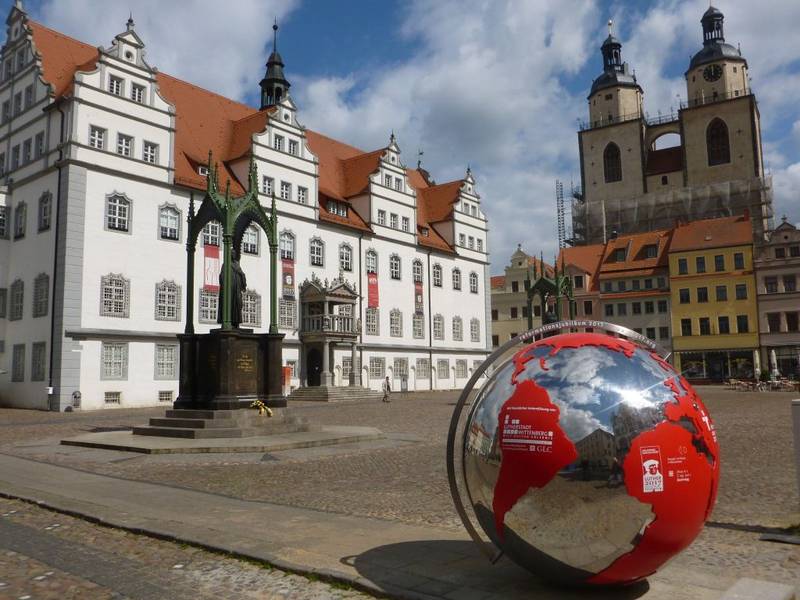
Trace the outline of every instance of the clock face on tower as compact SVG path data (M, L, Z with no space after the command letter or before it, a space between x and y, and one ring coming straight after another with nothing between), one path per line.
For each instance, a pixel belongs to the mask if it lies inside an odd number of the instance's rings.
M717 64L713 64L706 67L703 72L703 76L706 81L711 82L718 80L722 75L723 72L721 66Z

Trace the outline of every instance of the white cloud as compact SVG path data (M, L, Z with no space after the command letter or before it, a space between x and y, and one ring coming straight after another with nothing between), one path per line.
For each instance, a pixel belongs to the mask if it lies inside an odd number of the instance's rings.
M115 35L123 31L131 11L136 23L136 30L146 45L148 62L162 71L233 98L242 98L257 87L267 58L265 48L271 38L273 16L281 20L298 4L297 0L237 0L234 9L230 3L213 0L182 0L178 2L165 2L161 0L130 0L124 3L106 2L102 0L45 0L34 16L50 27L92 44L107 47Z

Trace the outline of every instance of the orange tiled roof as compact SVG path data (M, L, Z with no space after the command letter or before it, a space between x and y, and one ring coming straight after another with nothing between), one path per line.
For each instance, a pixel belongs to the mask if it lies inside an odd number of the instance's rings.
M601 264L600 272L604 275L615 273L621 275L632 270L652 269L667 266L667 254L671 237L671 230L658 230L656 231L625 235L608 241ZM626 257L624 261L614 261L614 255L616 250L621 248L626 250ZM657 252L656 257L650 258L645 257L645 249L649 246L656 246Z
M205 190L207 180L198 173L198 167L206 164L210 150L219 167L219 183L222 188L230 181L232 193L243 194L243 184L234 175L228 163L246 156L250 152L252 136L265 130L270 109L261 111L160 72L157 81L162 96L176 108L175 158L175 184ZM327 212L327 198L344 201L367 190L369 176L375 172L385 148L367 152L307 129L306 138L310 149L319 158L320 219L369 232L369 224L350 206L347 219ZM53 30L28 18L35 46L42 59L43 78L52 85L55 98L71 94L75 72L93 69L99 57L97 48ZM433 228L430 224L448 218L462 181L432 187L418 171L407 169L410 184L418 191L418 240L420 245L452 253L454 249ZM422 235L422 228L428 228L428 236Z
M694 221L690 223L677 226L674 230L670 252L698 250L731 246L752 244L753 234L749 216L734 216Z
M504 275L499 276L492 276L490 279L490 285L491 289L500 289L505 287L505 283L506 279Z
M574 266L593 276L596 274L604 251L604 244L595 244L595 245L568 247L561 250L557 259L559 265Z

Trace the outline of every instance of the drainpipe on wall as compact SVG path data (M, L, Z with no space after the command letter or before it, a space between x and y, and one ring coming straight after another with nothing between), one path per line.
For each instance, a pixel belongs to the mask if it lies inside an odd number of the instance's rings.
M62 182L61 178L62 172L62 163L64 156L63 144L64 140L65 117L60 99L56 105L60 115L59 138L59 156L56 163L57 175L56 206L54 228L54 244L51 303L49 363L48 372L48 409L60 411L60 405L53 406L52 400L56 393L53 387L54 343L56 333L55 328L56 288L58 264L59 233L60 225L61 197Z
M365 382L362 380L363 376L363 331L366 321L363 311L363 296L361 292L362 288L362 247L363 233L359 233L358 244L358 277L357 292L359 296L359 319L363 315L364 319L359 330L359 370L358 374L362 387L369 387L369 381L365 386ZM351 365L351 370L354 370L356 365Z
M427 287L428 291L429 335L429 374L428 378L429 382L429 389L433 391L433 381L432 376L433 366L432 359L432 315L431 292L432 285L431 254L431 250L428 250L427 254L428 272Z

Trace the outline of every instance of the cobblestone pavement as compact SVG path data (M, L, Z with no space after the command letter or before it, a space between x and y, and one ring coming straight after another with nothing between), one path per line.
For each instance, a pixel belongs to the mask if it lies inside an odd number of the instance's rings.
M317 600L330 599L366 600L372 596L248 562L213 554L199 549L99 526L18 501L0 499L0 600L27 599L91 600L124 598L161 600L226 599L234 600L277 599Z
M341 446L260 454L148 455L57 446L58 439L102 428L126 427L162 413L161 409L64 414L0 409L0 451L120 477L171 484L249 499L461 531L448 491L444 458L447 427L458 394L454 393L396 394L392 403L294 404L291 409L324 425L358 425L378 427L388 434L386 440ZM783 527L800 523L800 503L794 466L790 400L797 394L732 392L719 387L700 387L699 391L716 423L722 451L722 480L712 523ZM800 547L758 541L758 534L711 527L707 527L695 543L673 563L693 569L800 584Z

